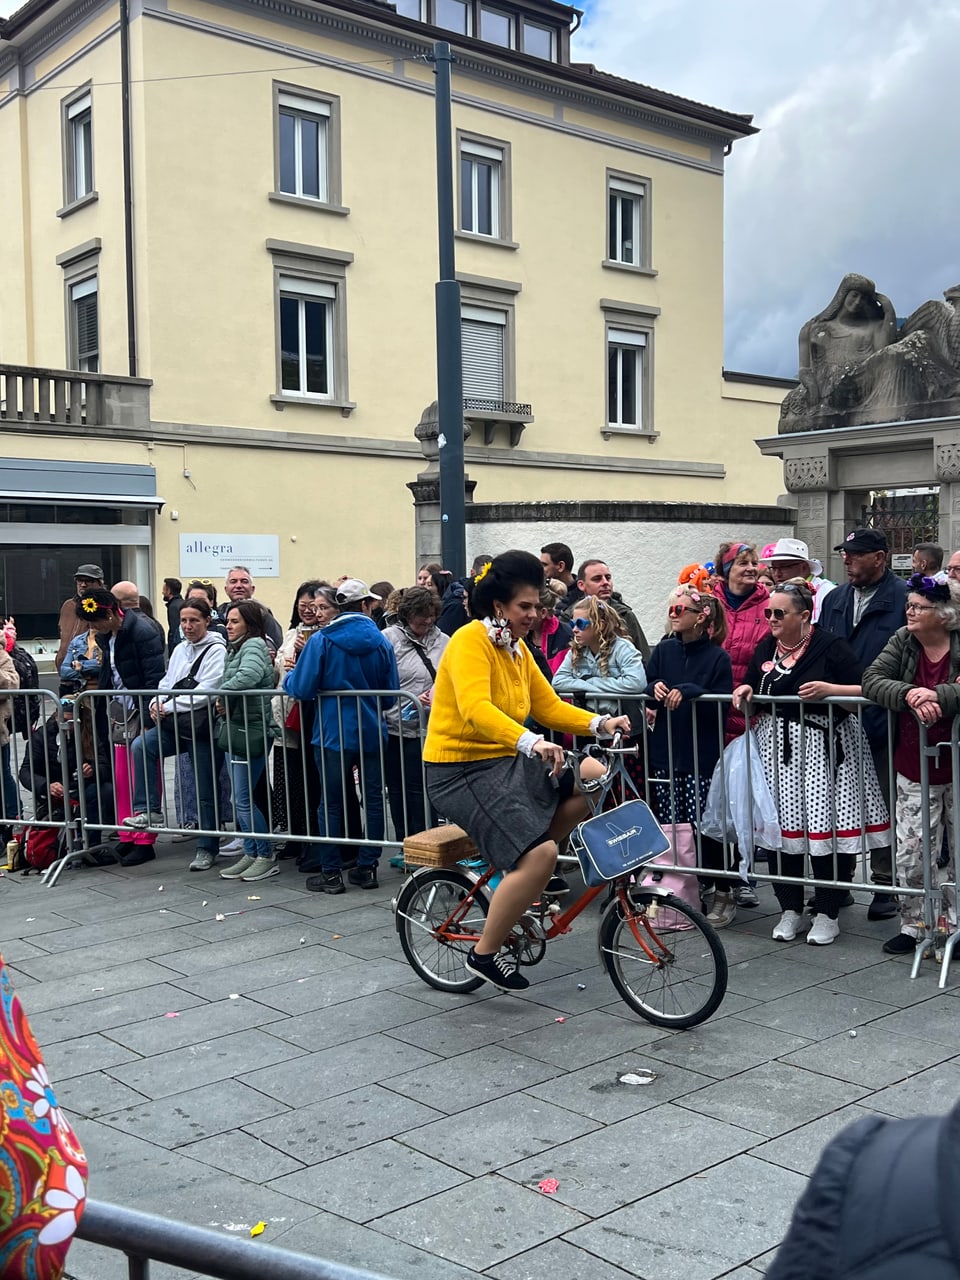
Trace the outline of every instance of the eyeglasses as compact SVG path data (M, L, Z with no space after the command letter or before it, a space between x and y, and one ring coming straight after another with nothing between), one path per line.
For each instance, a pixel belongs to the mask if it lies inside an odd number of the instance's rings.
M768 621L772 619L783 620L789 613L797 611L789 611L782 608L768 608L763 609L764 616Z
M946 571L948 575L960 575L960 565L948 565L947 569Z
M909 613L913 612L914 613L935 610L937 606L930 604L923 605L914 603L907 603L905 606L905 612Z
M678 618L688 611L688 606L681 604L674 604L669 606L668 611L668 617L673 618Z
M298 602L298 610L303 613L311 614L316 612L316 605L312 602Z
M577 631L583 631L589 628L592 624L589 618L577 617L572 620L572 626Z

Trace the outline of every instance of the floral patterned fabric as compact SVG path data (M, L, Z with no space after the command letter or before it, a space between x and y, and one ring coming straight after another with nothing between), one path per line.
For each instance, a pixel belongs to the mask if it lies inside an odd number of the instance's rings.
M72 1128L58 1106L42 1057L5 965L0 956L0 1275L5 1280L61 1280L67 1252L85 1203L87 1168L86 1159Z

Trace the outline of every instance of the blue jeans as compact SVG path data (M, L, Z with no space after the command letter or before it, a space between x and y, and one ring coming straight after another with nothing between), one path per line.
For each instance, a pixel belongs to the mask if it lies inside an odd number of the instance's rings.
M253 793L266 768L266 757L262 755L250 760L228 757L228 761L233 788L233 802L238 829L243 832L264 833L269 831L269 826L265 815L254 799ZM252 839L244 839L244 853L252 857L272 858L274 854L271 842Z
M383 784L380 754L346 750L337 751L314 746L315 757L322 781L323 799L318 810L318 834L322 836L343 837L344 789L354 788L353 767L359 768L363 796L364 834L367 840L380 841L384 836ZM320 853L324 874L341 871L341 848L335 844L321 844ZM378 846L362 845L357 848L358 867L376 867L382 851Z
M199 740L195 743L185 735L175 736L173 725L162 721L160 726L149 729L133 742L131 751L134 770L133 811L137 813L160 810L160 759L186 752L192 759L196 777L200 827L212 831L218 831L215 779L219 773L224 755L208 740ZM218 836L200 836L197 840L197 849L217 854L219 847Z

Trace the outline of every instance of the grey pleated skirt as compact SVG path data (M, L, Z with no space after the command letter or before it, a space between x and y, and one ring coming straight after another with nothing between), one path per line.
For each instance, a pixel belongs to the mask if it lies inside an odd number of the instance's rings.
M548 830L559 803L573 792L573 777L569 770L556 779L551 776L547 765L538 757L531 758L519 753L515 756L474 762L426 763L425 770L427 793L434 809L446 819L463 827L477 846L482 857L501 871L511 870L521 855L548 837Z

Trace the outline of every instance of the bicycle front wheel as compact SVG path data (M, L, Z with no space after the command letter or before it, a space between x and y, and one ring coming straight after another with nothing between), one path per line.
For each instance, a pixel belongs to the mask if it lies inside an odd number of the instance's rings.
M467 993L480 987L484 981L468 973L464 966L466 955L484 928L488 907L487 899L481 891L466 905L467 899L476 882L475 878L453 868L436 868L413 875L401 890L396 904L396 923L404 955L413 969L424 982L441 991Z
M641 893L631 895L629 910L617 898L612 901L600 923L599 937L601 960L615 988L627 1004L650 1023L679 1030L696 1026L711 1016L722 1002L727 986L727 959L718 935L701 914L676 897Z

